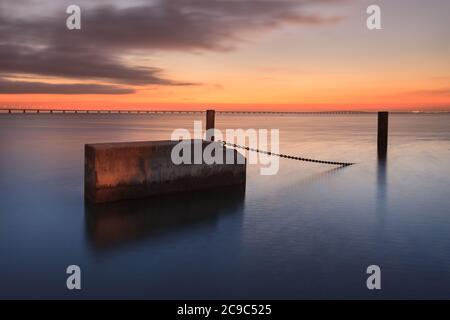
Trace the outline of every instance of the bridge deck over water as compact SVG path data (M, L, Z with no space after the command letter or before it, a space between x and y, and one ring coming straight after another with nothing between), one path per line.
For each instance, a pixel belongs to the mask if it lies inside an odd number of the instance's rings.
M0 113L29 114L38 114L42 113L59 114L132 114L204 114L206 111L198 110L124 110L112 109L108 110L104 109L100 110L100 109L47 109L25 108L0 108ZM266 114L270 115L297 114L370 114L374 114L377 112L351 111L325 111L321 112L313 111L305 111L299 112L295 111L291 112L287 111L247 111L243 110L241 111L215 111L219 114Z

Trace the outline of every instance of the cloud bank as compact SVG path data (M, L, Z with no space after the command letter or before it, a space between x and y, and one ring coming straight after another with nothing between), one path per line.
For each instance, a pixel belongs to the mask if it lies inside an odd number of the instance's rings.
M134 93L135 90L112 85L104 85L89 83L83 84L79 83L63 84L56 84L39 82L23 81L13 81L2 79L0 79L0 94L46 94L50 93L57 94L127 94Z
M4 81L0 85L4 86L0 93L31 93L37 91L57 94L63 92L118 93L130 93L128 86L140 87L153 85L158 86L179 86L196 84L186 80L169 79L166 75L166 71L156 66L132 65L124 62L124 57L131 53L148 54L158 51L200 52L207 51L226 51L235 49L242 42L249 41L269 31L291 24L319 25L339 21L340 17L320 15L309 10L313 5L340 2L339 0L300 0L296 1L262 0L164 0L133 1L127 6L127 1L78 1L82 9L82 30L70 31L65 26L67 2L17 0L6 4L2 4L0 15L0 71L3 77L27 75L64 78L90 82L99 80L110 84L110 86L87 84L63 85L59 86L36 82L14 83ZM46 8L48 15L42 15L42 8ZM88 91L87 85L92 86Z

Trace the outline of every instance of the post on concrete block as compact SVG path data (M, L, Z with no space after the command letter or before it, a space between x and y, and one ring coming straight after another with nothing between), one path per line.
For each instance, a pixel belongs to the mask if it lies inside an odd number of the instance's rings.
M387 154L388 136L388 112L378 112L378 123L377 144L378 158L381 159L386 159Z
M206 128L207 132L206 136L206 140L210 141L214 141L214 135L210 134L208 134L208 130L210 129L214 129L215 127L215 110L207 110L206 113Z

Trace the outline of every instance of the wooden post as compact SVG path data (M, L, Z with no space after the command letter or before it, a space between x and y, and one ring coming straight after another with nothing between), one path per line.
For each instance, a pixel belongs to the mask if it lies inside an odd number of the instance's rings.
M388 136L388 112L378 112L378 123L377 144L378 158L381 159L386 159L387 154Z
M207 110L206 113L206 130L213 129L215 128L215 110ZM206 138L206 140L210 141L214 141L214 136L210 134L207 133Z

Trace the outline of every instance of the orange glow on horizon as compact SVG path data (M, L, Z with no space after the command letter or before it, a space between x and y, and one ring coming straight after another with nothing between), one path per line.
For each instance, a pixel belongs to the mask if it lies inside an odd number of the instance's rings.
M287 21L275 15L264 28L252 23L242 30L238 27L224 39L231 43L228 49L221 49L222 28L229 27L228 19L223 20L211 41L217 37L215 44L208 42L203 44L203 34L198 34L201 47L189 42L189 37L171 38L174 29L161 30L160 41L153 41L147 28L130 44L127 37L116 39L108 34L103 40L111 41L106 62L98 73L89 73L102 59L91 61L75 51L73 57L82 59L69 60L56 68L52 59L40 58L48 64L41 66L30 57L21 61L16 38L6 39L13 44L10 62L12 70L8 71L8 63L4 63L5 70L0 76L0 108L91 109L203 110L210 107L219 110L303 111L349 110L450 111L450 42L442 40L448 38L449 20L442 2L415 2L409 11L403 7L403 1L379 0L386 13L383 17L384 27L380 30L368 30L366 26L366 4L357 0L339 7L320 8L319 16L338 16L342 19L312 23L300 23L292 18ZM86 29L86 37L76 38L79 42L97 38ZM73 72L67 72L67 66L78 66L73 60L81 65ZM36 37L29 46L35 50ZM172 44L166 47L165 38ZM61 39L66 38L68 34L63 33ZM246 16L240 22L248 22ZM84 60L90 62L85 67Z
M242 72L233 69L225 70L220 68L211 75L209 70L199 65L195 73L188 69L179 71L174 77L180 79L193 79L195 85L177 86L154 86L134 87L135 93L125 94L0 94L0 107L22 107L50 109L114 109L203 110L210 107L220 110L301 111L354 110L369 111L373 110L426 111L450 111L450 92L446 89L447 77L434 77L431 71L418 69L412 72L402 67L381 74L369 65L362 71L353 69L352 65L327 67L338 71L332 72L319 69L303 74L300 70L279 68L253 69ZM68 83L67 79L44 79L46 83L57 84ZM39 79L19 78L18 81L43 81ZM89 83L102 84L91 80Z

